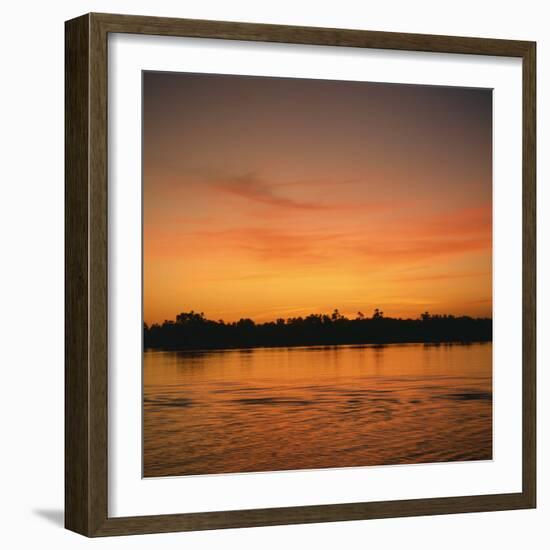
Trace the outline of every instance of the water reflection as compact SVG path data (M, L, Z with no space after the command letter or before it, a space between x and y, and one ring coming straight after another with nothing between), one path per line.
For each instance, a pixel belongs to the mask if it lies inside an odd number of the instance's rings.
M192 352L145 352L144 357L144 475L152 476L303 469L442 461L491 459L492 453L492 385L491 366L492 344L448 345L417 344L372 346L335 346Z

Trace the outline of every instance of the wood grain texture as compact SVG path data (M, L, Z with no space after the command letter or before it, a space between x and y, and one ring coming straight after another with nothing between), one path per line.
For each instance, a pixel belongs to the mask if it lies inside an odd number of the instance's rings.
M90 335L89 354L90 408L89 413L90 445L91 511L90 521L92 532L97 531L107 518L108 504L108 374L108 191L107 156L107 37L101 28L90 17L90 65L89 111L90 115L89 200L88 211L90 228L89 249L89 295L90 299L89 316L89 325Z
M93 536L103 536L141 534L167 532L269 526L310 523L380 519L461 513L485 512L489 511L523 509L531 507L521 493L515 494L486 495L467 497L457 497L357 503L229 511L115 518L110 518Z
M89 72L88 68L89 50L88 38L89 30L89 17L83 16L66 24L65 37L65 209L65 524L67 528L86 534L90 533L89 524L91 486L89 472L91 465L89 451L88 400L90 387L88 377L88 310L89 306L88 291L88 247L89 227L87 222L88 198L89 121L88 102Z
M346 29L307 27L184 19L106 14L92 14L93 19L108 32L191 37L302 44L419 51L521 57L529 48L530 42L522 41L421 34L384 32Z
M523 345L522 395L523 411L522 425L523 435L523 491L532 507L536 506L536 305L536 46L533 42L523 57L522 65L523 79L523 125L522 148L522 207L523 225L522 248L523 261L522 272L523 294L523 314L522 319L523 335L522 339Z
M363 31L100 14L89 14L66 23L66 302L65 416L66 528L88 536L100 536L352 520L531 508L536 505L536 394L535 255L536 73L535 46L533 42ZM107 343L108 301L107 80L107 37L110 32L306 44L519 57L523 60L523 461L523 489L521 493L393 501L115 518L108 516L108 347Z

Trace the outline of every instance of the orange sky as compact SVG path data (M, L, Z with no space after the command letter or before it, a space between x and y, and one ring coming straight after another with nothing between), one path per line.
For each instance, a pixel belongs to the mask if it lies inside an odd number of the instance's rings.
M209 318L230 321L246 316L260 321L339 309L343 314L367 313L379 306L387 315L416 317L422 312L491 316L492 150L492 95L490 90L288 79L145 72L143 91L144 321L150 323L172 319L181 311L202 311Z

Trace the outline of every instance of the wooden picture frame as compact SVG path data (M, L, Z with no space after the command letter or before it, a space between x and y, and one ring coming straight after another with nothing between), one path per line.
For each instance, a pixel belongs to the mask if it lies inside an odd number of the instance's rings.
M66 270L65 289L66 312L65 323L65 522L66 528L87 536L101 536L323 522L531 508L536 506L536 345L536 289L535 202L536 46L534 42L350 30L102 14L88 14L66 22L65 33L66 120L65 203ZM373 502L131 517L108 517L108 435L107 378L108 370L107 335L108 310L107 117L107 37L109 33L121 33L334 46L514 57L522 59L523 73L523 337L522 391L523 403L522 491L517 493Z

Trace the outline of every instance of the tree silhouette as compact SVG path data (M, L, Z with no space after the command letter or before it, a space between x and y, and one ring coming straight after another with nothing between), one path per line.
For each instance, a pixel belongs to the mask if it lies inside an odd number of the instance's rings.
M377 308L374 311L372 318L375 319L379 319L383 318L384 313Z
M174 321L168 320L161 324L144 325L144 348L149 349L220 349L262 347L355 344L373 344L419 342L468 342L492 340L492 319L424 313L417 319L405 319L388 317L377 307L370 319L358 311L356 319L348 319L335 308L331 314L311 314L305 317L296 317L261 323L257 323L249 318L243 318L235 322L214 321L206 318L203 312L181 312Z

